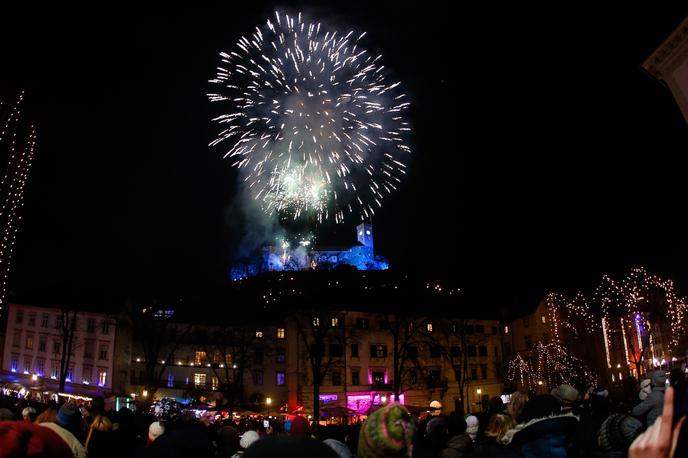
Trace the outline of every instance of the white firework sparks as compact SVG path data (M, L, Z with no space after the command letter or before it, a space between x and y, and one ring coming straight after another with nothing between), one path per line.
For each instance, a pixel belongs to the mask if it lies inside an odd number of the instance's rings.
M411 128L404 116L410 105L398 82L389 82L379 56L373 57L358 44L364 33L325 31L321 24L303 21L300 13L295 17L276 12L275 18L250 36L240 38L234 51L220 53L222 63L211 82L220 86L219 92L208 94L210 101L224 103L229 111L213 119L224 128L210 146L225 143L232 146L225 153L242 172L242 176L252 195L267 213L277 212L282 216L296 219L313 215L320 221L331 218L340 223L348 213L370 220L385 195L395 190L405 174L410 148L405 142Z

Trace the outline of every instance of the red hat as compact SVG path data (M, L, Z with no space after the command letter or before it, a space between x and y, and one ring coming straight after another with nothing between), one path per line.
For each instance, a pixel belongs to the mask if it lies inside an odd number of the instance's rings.
M62 438L56 433L48 428L43 427L27 422L2 421L0 424L0 458L38 457L57 458L69 458L73 457L72 451Z
M289 431L290 436L310 436L310 427L308 421L305 417L301 416L296 416L292 421L291 429Z

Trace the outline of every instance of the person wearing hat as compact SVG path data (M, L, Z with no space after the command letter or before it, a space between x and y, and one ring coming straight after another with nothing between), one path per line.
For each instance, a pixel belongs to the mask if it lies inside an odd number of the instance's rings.
M35 408L31 407L27 407L22 410L22 416L25 422L26 421L32 422L36 420L37 414Z
M614 456L614 454L625 454L633 441L642 432L643 424L638 420L632 416L621 414L612 414L603 422L599 431L598 442L601 451L610 456Z
M0 421L0 457L30 457L53 458L70 458L74 456L71 449L59 435L49 429L29 422L5 421Z
M631 410L631 416L640 417L647 414L646 423L647 427L651 426L662 413L665 389L665 385L667 377L664 370L655 370L650 377L651 381L652 389L645 399Z
M359 438L357 458L412 457L412 441L415 431L415 427L411 420L410 412L403 406L396 403L391 403L371 414L362 426Z
M79 431L82 419L81 414L77 406L72 403L66 403L59 408L56 421L54 422L41 423L39 426L47 428L58 434L72 451L74 458L86 458L87 454L86 450L77 438L74 433Z
M562 411L570 411L573 407L574 403L578 400L579 392L575 388L570 385L566 384L562 384L551 391L551 395L555 397L561 403L562 407Z

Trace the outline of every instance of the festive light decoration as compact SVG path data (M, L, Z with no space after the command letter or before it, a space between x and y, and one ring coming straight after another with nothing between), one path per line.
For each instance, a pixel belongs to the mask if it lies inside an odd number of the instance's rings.
M0 243L0 310L4 307L7 290L7 285L16 236L21 218L20 212L24 202L24 192L34 153L36 138L35 126L27 123L22 115L22 105L24 98L23 91L13 106L8 107L0 100L0 122L2 126L0 133L0 158L2 165L2 178L0 182L0 229L2 236Z
M390 81L379 56L370 56L360 43L366 33L355 34L352 30L344 35L335 30L328 30L320 23L303 20L300 12L296 17L276 12L274 22L270 20L249 37L241 37L233 51L220 53L221 65L210 82L219 86L218 92L207 95L211 101L223 103L229 111L213 119L224 128L210 146L224 142L231 145L224 155L233 159L232 165L240 169L249 191L265 212L295 219L315 215L318 221L330 218L342 223L346 213L358 214L362 220L371 218L385 195L395 190L406 172L406 163L411 150L404 140L411 130L404 116L410 105L398 82Z

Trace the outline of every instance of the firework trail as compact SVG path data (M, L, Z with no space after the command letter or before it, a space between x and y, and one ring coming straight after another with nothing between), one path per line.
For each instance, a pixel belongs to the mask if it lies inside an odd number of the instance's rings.
M226 144L229 148L225 154L241 172L241 176L252 196L267 214L278 213L280 217L298 219L315 217L319 221L333 219L340 224L348 214L358 215L362 219L370 219L377 208L382 206L383 197L396 189L406 173L406 164L411 151L406 142L410 129L405 114L410 105L398 82L389 80L379 55L375 57L360 47L359 41L366 35L327 30L318 23L276 12L275 17L248 37L241 37L233 51L220 53L222 63L211 83L218 84L218 91L207 95L211 101L223 103L226 112L213 119L223 128L211 145Z

